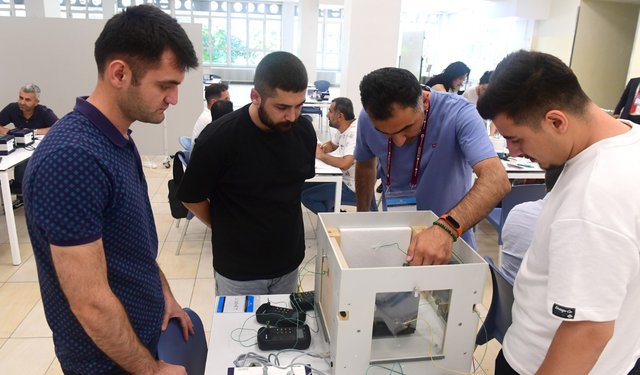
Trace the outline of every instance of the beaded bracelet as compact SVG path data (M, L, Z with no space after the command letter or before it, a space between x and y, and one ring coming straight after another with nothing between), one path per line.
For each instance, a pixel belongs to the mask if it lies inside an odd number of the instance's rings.
M448 227L441 223L437 221L435 221L434 220L433 225L436 225L440 227L450 234L455 242L457 241L457 237L454 234Z

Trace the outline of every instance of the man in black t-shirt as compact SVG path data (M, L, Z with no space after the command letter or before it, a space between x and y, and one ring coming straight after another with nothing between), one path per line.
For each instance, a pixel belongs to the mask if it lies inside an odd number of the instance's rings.
M304 257L304 232L300 197L303 182L315 174L316 135L310 122L299 115L305 99L308 80L305 67L298 58L288 52L274 52L264 57L256 69L250 104L215 121L202 132L194 149L177 195L187 208L212 229L212 239L216 285L216 295L287 294L295 290L298 268Z

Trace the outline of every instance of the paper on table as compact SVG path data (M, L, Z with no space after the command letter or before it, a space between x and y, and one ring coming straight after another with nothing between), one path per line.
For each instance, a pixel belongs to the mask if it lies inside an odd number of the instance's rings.
M342 170L336 167L330 165L326 163L321 160L316 158L315 161L315 170L316 174L342 174Z

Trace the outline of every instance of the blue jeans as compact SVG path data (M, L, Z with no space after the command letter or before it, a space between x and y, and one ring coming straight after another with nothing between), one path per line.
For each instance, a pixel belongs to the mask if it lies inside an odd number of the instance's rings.
M304 206L315 214L322 212L333 212L335 207L329 207L324 203L327 201L333 202L335 198L335 188L336 184L332 182L326 183L304 183L301 199ZM351 191L346 184L342 183L342 202L356 202L356 197L355 192Z
M272 279L266 279L242 281L233 280L220 275L214 268L215 288L215 292L216 296L236 296L255 295L278 294L289 294L296 291L298 274L298 269L291 272L280 277Z

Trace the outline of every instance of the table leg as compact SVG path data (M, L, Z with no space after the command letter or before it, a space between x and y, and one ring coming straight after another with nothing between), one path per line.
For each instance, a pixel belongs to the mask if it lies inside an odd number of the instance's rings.
M20 265L21 263L15 219L12 204L9 179L7 171L0 172L0 189L2 193L2 196L9 237L13 265Z
M335 198L334 203L335 203L334 208L334 212L339 213L340 211L341 204L342 188L342 179L341 177L336 180Z

